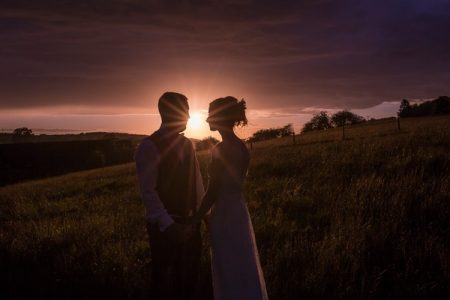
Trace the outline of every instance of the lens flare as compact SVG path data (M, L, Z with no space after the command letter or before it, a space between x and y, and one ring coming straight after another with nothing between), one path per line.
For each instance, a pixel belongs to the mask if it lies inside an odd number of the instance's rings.
M190 116L187 127L192 130L197 130L201 128L202 124L202 116L198 113L192 113Z

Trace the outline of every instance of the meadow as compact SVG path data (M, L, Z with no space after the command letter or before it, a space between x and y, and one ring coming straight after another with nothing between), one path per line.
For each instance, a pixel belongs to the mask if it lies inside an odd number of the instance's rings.
M245 188L245 193L255 232L270 299L447 299L450 291L450 117L431 117L403 119L399 132L395 120L368 123L348 128L345 140L341 140L341 129L302 134L296 137L297 144L293 146L291 137L253 144L252 159ZM134 165L133 163L0 187L0 298L97 298L140 299L149 298L149 269L151 262L143 215L143 207L138 191ZM200 282L207 293L209 282L209 257L206 236ZM206 167L209 157L206 151L199 154L202 171L206 181Z

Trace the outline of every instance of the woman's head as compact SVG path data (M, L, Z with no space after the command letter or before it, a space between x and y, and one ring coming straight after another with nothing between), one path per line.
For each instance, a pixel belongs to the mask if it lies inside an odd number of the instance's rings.
M210 130L220 130L231 129L235 126L243 126L247 124L247 119L245 113L246 107L246 103L243 99L239 101L235 98L231 96L226 96L228 97L219 98L211 102L209 106L209 112L207 120L210 126Z

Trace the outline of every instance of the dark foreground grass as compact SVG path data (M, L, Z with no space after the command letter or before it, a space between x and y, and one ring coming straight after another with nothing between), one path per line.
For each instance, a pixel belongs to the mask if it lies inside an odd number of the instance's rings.
M255 230L261 258L271 299L427 299L448 298L450 288L450 120L446 118L434 119L419 119L401 132L378 134L376 128L367 127L366 135L362 134L345 141L327 140L292 146L255 147L245 191ZM138 299L149 298L149 267L151 263L143 216L143 207L139 198L133 163L0 188L0 298L121 298ZM208 250L205 245L201 278L201 285L207 288L209 273ZM203 171L208 157L201 155L201 164ZM310 138L320 140L320 133Z

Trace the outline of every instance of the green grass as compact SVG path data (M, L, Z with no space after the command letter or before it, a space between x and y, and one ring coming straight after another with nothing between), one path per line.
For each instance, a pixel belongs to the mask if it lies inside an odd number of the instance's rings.
M439 298L450 291L450 117L402 119L402 131L398 133L395 122L384 122L350 127L347 132L347 140L340 141L340 129L297 136L298 145L292 147L290 138L255 144L245 192L255 231L268 289L271 299L350 299ZM138 192L134 164L118 166L82 172L43 180L26 182L0 188L0 298L36 297L81 298L148 298L150 256L143 216L143 208ZM208 250L205 246L201 281L206 287L209 270ZM203 173L209 156L204 152L200 158Z

